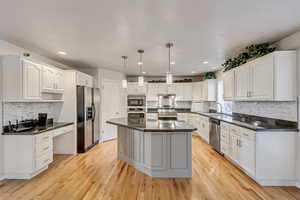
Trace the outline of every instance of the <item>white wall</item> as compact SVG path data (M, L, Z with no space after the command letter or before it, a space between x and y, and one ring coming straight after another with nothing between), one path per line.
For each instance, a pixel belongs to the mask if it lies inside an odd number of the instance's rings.
M2 74L2 68L0 68L0 133L3 133L2 132L3 121L2 102L2 79L3 81ZM3 165L3 138L2 134L1 134L0 135L0 180L2 179Z
M293 34L281 40L277 43L279 48L283 50L298 50L298 89L300 89L300 83L299 79L300 75L300 31L298 32ZM297 144L298 150L298 163L297 167L298 171L298 186L300 189L300 134L298 134L298 146ZM298 125L300 129L299 122L300 124L299 117L298 116ZM298 90L299 92L300 95L300 90ZM299 111L297 112L300 112L300 108Z

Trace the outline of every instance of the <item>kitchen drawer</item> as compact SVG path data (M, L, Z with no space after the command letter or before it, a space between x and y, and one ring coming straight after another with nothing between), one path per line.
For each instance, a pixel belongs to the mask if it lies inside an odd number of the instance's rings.
M53 150L53 141L51 140L49 141L41 142L37 144L36 145L36 157L38 157L46 153L51 152L52 154Z
M248 129L242 128L240 128L240 136L245 140L253 141L255 140L255 136L256 136L255 132Z
M57 129L52 133L53 137L54 137L65 134L66 133L70 132L74 130L74 125L71 125Z
M46 132L35 136L36 145L42 143L48 142L49 144L52 140L52 133L54 132L50 131L48 132Z
M36 157L35 166L36 170L39 170L48 165L53 161L53 153L51 152L47 152L49 153L46 153L42 155L37 158Z

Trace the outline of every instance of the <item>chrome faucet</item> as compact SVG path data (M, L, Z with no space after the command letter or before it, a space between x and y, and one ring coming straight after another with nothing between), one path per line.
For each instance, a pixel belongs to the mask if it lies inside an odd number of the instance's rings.
M220 113L223 113L223 108L221 103L217 102L216 103L218 108L218 105L220 109Z

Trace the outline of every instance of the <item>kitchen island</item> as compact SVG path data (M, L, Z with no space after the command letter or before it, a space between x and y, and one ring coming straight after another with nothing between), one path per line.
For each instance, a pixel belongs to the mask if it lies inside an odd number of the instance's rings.
M118 126L118 159L126 162L130 165L148 175L153 177L168 178L190 178L192 175L192 154L191 147L192 149L191 138L192 132L196 130L193 126L183 121L148 120L137 123L127 118L118 118L107 121L107 123Z

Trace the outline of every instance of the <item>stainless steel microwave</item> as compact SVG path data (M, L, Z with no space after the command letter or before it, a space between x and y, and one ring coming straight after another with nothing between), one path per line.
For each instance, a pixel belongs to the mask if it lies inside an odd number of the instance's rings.
M129 95L127 98L127 106L146 106L146 96L144 95Z

